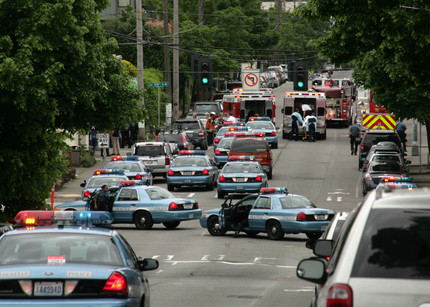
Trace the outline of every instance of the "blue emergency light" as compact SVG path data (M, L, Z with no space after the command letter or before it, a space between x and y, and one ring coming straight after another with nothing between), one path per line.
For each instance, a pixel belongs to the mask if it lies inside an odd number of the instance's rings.
M250 121L270 121L272 120L268 117L251 117L247 120Z
M249 162L256 161L256 157L254 156L229 156L228 159L229 162L236 161L245 162Z
M111 161L138 161L138 156L112 156L111 159Z
M206 151L202 150L182 150L178 153L181 155L206 155Z
M25 210L18 213L15 218L16 225L27 226L59 225L110 225L113 221L112 215L108 212L104 211L57 211L35 210Z
M96 175L124 175L125 171L122 169L96 169L93 174Z

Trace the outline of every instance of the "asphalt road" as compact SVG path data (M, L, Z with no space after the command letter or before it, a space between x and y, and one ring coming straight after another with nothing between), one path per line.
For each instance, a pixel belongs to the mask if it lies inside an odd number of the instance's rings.
M268 240L266 234L260 234L255 238L249 238L244 234L234 239L232 232L223 237L213 237L195 221L183 222L176 230L167 230L161 225L155 225L151 231L137 231L133 225L115 226L128 240L139 256L157 258L160 262L160 269L148 273L151 289L151 306L176 306L180 307L207 306L309 306L314 291L313 284L301 280L296 277L295 268L301 259L312 256L311 250L305 248L306 235L286 235L283 240L277 241ZM276 187L287 187L290 192L305 195L319 207L330 208L339 211L351 211L362 199L359 187L360 174L357 169L357 156L350 156L347 129L328 129L326 140L313 143L298 141L279 140L279 148L273 150L274 160L273 178L268 185ZM216 198L216 191L203 191L196 189L177 190L174 195L197 199L203 210L220 207L221 201ZM287 90L291 90L291 84L285 84L274 91L277 98L277 125L281 126L282 97ZM161 180L155 180L157 185L166 187L166 183ZM209 153L213 154L213 149L209 148Z

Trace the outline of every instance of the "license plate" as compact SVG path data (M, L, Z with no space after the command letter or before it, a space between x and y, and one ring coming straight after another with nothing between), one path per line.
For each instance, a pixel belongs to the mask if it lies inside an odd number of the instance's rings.
M34 285L34 296L62 296L63 294L63 283L61 282L35 282Z
M236 181L237 182L243 183L244 182L244 178L237 178Z
M193 208L193 204L184 204L184 209L192 209Z
M238 186L237 185L236 190L243 190L243 186Z
M192 176L193 173L191 172L184 172L184 175L187 176Z
M143 163L146 165L150 165L153 164L153 161L144 161Z
M322 221L320 220L325 220L327 219L327 215L314 215L315 220Z
M184 179L184 183L191 183L191 180L190 179L186 179L185 181Z

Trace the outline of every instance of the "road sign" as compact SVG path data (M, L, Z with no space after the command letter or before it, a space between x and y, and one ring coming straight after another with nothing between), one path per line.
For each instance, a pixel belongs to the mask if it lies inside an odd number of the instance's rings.
M242 72L242 86L244 91L255 90L260 90L260 71L257 69L244 69Z
M154 82L152 83L148 83L148 86L151 87L166 87L168 86L168 82Z
M109 134L107 133L98 133L97 135L98 143L98 147L101 148L109 148Z

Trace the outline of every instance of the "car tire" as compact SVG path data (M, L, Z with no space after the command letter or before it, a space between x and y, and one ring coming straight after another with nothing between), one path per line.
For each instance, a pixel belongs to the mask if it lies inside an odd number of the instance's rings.
M152 228L153 224L153 220L151 214L145 211L140 211L136 212L133 218L133 220L137 229L142 230L148 230Z
M255 237L260 233L257 231L245 231L246 234L251 237Z
M269 221L266 227L266 231L269 238L269 239L274 240L280 240L284 235L281 225L278 221L272 220L270 221Z
M213 216L209 218L207 222L207 228L209 233L213 236L224 236L226 232L226 230L217 229L216 225L219 224L219 220L218 216Z
M168 191L172 192L173 190L174 192L174 188L175 189L173 185L169 184L167 184L167 187Z
M212 180L211 183L210 182L207 186L206 184L206 189L209 191L213 191L214 189L214 180Z
M322 236L323 232L313 232L309 233L306 233L306 236L310 239L316 240L320 238Z
M225 199L224 198L226 194L225 192L221 191L218 189L217 192L217 198L221 199Z
M273 149L277 149L278 147L278 143L274 143L272 147Z
M321 134L321 138L322 140L326 140L326 131L323 132L325 133Z
M287 139L289 136L286 132L282 132L282 137L283 139Z
M164 222L163 225L168 229L174 229L176 228L180 225L180 221L176 221L172 222Z
M271 170L267 173L268 179L272 179L272 170Z

